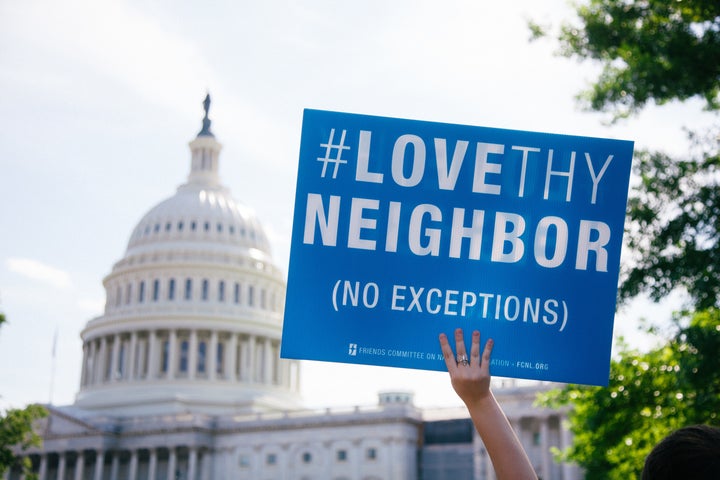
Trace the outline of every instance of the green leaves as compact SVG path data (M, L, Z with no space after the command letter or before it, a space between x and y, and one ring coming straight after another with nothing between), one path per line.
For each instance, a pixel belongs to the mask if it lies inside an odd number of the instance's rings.
M17 465L20 460L13 448L17 448L24 450L32 446L39 446L41 443L41 438L33 429L34 422L47 416L48 412L45 408L39 405L30 405L23 409L13 409L7 410L3 416L0 416L0 474L1 474ZM22 461L22 468L26 473L30 473L29 457L25 457Z
M609 386L604 388L570 385L539 398L541 404L553 407L573 405L569 415L570 428L574 435L574 444L566 451L561 453L561 458L576 462L586 470L588 479L626 479L639 478L646 456L655 445L670 432L685 425L704 423L714 425L720 425L720 340L720 310L711 309L696 314L690 319L684 318L678 319L678 330L668 344L646 353L641 353L622 347L618 358L612 362Z
M697 96L705 99L707 110L718 110L720 103L720 3L703 0L685 0L681 2L658 0L631 2L620 0L591 0L588 5L577 7L579 25L567 23L561 27L559 38L562 55L597 60L602 64L602 71L591 89L583 94L587 107L593 110L612 112L616 119L623 118L640 110L651 100L661 105L675 99L682 101Z

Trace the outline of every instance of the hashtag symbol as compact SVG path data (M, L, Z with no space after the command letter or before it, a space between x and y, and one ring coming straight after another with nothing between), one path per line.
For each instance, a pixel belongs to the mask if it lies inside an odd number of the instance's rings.
M334 163L334 168L332 178L335 179L338 171L339 164L345 164L348 162L342 159L342 154L344 150L348 150L351 148L345 145L344 143L346 135L346 130L342 130L341 137L339 143L335 144L332 142L334 141L335 129L331 129L330 135L327 143L321 144L320 147L325 148L325 157L318 157L317 160L323 162L323 166L321 176L324 179L327 172L327 167L329 163ZM332 155L334 149L336 154L333 159Z

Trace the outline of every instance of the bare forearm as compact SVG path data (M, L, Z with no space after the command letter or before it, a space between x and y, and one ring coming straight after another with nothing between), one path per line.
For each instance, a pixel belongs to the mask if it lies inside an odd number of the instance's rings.
M498 480L538 480L535 472L519 440L515 434L509 422L492 394L488 395L472 404L467 405L472 420L483 442L492 461Z

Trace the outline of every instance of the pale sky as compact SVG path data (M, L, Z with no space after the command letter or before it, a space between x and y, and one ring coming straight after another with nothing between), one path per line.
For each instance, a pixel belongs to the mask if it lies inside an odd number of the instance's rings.
M572 12L562 0L497 2L452 0L287 1L192 1L26 0L0 3L0 307L10 322L0 330L0 409L35 402L72 403L78 390L82 346L79 333L89 320L102 314L105 297L102 280L123 255L132 229L150 208L173 194L189 173L189 143L201 128L202 101L207 90L212 94L213 133L224 146L220 159L220 177L236 199L255 209L271 238L275 262L287 272L302 111L310 108L483 126L634 140L637 146L681 153L688 147L682 128L709 123L697 102L648 109L640 116L612 127L604 126L604 116L580 111L573 97L592 79L597 67L553 55L557 46L550 41L529 43L528 18L547 25L571 18ZM381 390L412 390L420 407L459 405L445 373L312 362L303 362L303 393L309 407L374 405ZM634 334L638 317L669 318L671 308L639 303L616 318L616 331L642 347L644 341Z

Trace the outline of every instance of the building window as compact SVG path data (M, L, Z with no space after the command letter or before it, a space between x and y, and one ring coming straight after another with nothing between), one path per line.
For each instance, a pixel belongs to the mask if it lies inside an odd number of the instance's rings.
M271 454L267 454L266 459L266 464L269 465L276 465L277 463L277 455L273 453L269 453Z
M179 370L182 373L187 373L188 369L189 340L182 340L180 344Z
M302 461L307 464L312 462L312 454L308 452L304 452L302 455Z
M248 306L253 306L254 300L254 288L251 284L249 287L248 285Z
M204 231L206 231L206 232L210 230L210 224L209 222L205 222L204 225Z
M198 350L197 373L206 373L206 355L207 345L204 340L198 343Z
M191 229L192 231L196 231L197 227L197 225L196 221L192 221L191 224Z
M231 235L235 233L235 228L232 224L230 227L229 225L229 232Z
M222 233L223 227L222 229L222 225L223 224L219 223L217 225L217 231L218 233Z
M224 343L218 343L216 353L216 374L222 374L224 370Z
M130 304L132 295L132 284L128 283L126 287L126 304Z
M185 289L184 296L185 300L191 300L192 298L192 280L191 278L187 278L185 284Z
M160 228L160 224L158 223L156 224L155 224L154 228L154 232L157 233L159 232Z
M218 301L220 302L224 302L225 300L225 282L221 280L218 285Z
M343 450L345 449L341 450L337 450L336 453L336 460L339 462L346 462L347 460L347 450Z
M207 301L209 297L209 282L207 279L203 279L202 284L202 291L201 296L202 300Z
M251 465L250 457L247 455L241 455L239 458L239 466L242 468L249 468Z
M167 373L169 364L169 350L170 346L169 344L169 340L164 340L162 343L162 349L161 366L160 364L161 369L161 373Z
M366 459L369 460L376 460L377 458L377 452L376 448L368 448L366 451Z
M178 221L177 227L178 231L182 231L184 227L184 223L182 221Z
M266 291L265 289L261 289L260 292L260 306L262 309L266 309Z
M234 285L234 303L239 305L241 297L240 294L241 290L240 285L237 281Z
M139 303L140 303L144 302L145 286L145 282L143 281L141 281L139 285L138 299Z
M538 431L534 432L533 433L533 445L536 446L540 446L541 442L541 436L540 432L536 432Z
M152 297L153 301L158 301L159 297L160 285L160 281L156 278L153 282L153 288Z
M175 280L174 278L169 280L168 289L168 300L174 300L175 294Z
M116 290L115 307L120 306L122 298L122 289L119 285Z
M168 232L171 230L171 222L167 222L165 227L165 231Z

